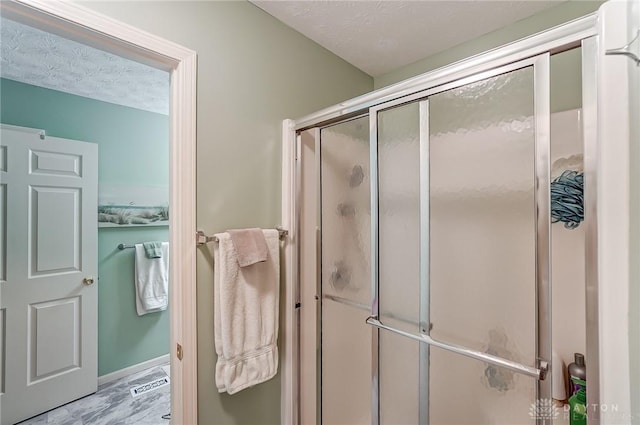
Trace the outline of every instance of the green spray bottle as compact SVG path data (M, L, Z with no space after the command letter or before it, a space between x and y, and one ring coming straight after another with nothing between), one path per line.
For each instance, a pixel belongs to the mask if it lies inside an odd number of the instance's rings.
M575 377L571 377L571 380L577 389L573 395L569 398L570 414L570 425L587 425L586 393L586 383L585 381Z

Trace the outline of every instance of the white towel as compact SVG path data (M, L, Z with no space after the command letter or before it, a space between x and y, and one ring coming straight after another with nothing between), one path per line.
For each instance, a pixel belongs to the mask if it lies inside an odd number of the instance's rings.
M151 259L147 258L143 244L135 244L135 279L136 309L139 316L154 312L166 310L168 305L169 283L169 273L168 269L169 261L169 242L162 242L162 258L155 258Z
M241 390L269 380L276 374L278 366L278 354L277 343L279 318L279 236L276 229L263 230L268 249L267 261L240 268L234 246L228 233L216 234L220 242L214 248L214 319L215 345L218 358L216 365L216 384L219 391L234 394Z

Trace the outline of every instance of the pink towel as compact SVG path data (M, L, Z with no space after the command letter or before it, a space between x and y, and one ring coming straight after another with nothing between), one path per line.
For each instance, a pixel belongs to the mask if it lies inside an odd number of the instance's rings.
M268 257L268 247L262 230L258 228L253 228L249 229L236 229L228 230L232 243L236 251L238 260L240 267L246 267L261 262L265 262Z

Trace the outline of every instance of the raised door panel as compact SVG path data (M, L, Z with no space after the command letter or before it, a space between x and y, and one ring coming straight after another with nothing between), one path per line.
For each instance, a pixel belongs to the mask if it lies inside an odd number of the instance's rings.
M80 331L81 327L80 318L80 297L73 297L59 300L29 305L29 333L28 340L30 341L28 353L29 361L29 385L55 375L69 372L80 367Z
M0 146L0 171L5 172L7 171L7 147L5 146Z
M6 333L5 322L6 324L5 315L6 311L3 307L0 311L0 395L4 394L5 390L5 363L6 355L5 351L6 345Z
M3 183L0 183L0 284L6 282L7 277L6 273L7 263L6 252L7 254L7 185Z
M82 177L82 156L68 153L60 153L36 150L32 150L30 157L30 173L37 174L61 176Z
M81 200L81 190L77 188L43 187L30 187L31 195L31 213L30 232L32 236L30 253L31 277L67 272L79 271L81 267L81 238L80 232L82 219L80 206Z

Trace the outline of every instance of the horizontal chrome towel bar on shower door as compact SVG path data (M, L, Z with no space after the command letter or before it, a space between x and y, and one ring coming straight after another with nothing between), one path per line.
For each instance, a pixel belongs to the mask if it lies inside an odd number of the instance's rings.
M540 368L531 367L509 360L486 353L451 344L445 343L435 340L429 336L423 334L417 335L387 326L382 323L373 316L366 318L366 323L371 325L426 344L433 346L491 364L504 367L518 373L533 377L539 380L544 380L548 370L548 364L545 360L540 362Z

